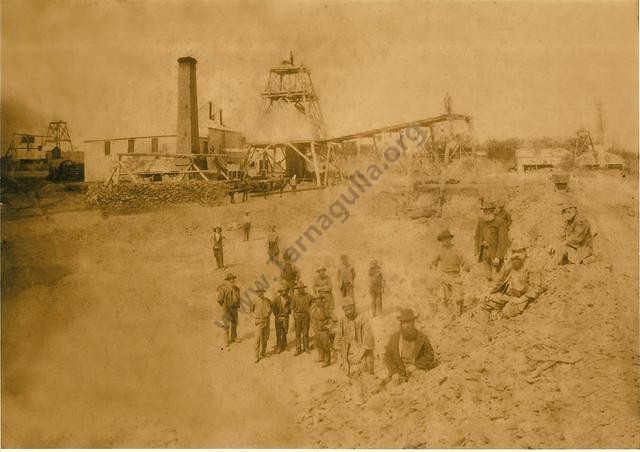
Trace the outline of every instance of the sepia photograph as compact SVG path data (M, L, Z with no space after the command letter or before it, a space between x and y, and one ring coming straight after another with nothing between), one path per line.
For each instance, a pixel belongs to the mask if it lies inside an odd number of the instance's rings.
M1 437L1 448L506 449L640 448L638 2L631 0L449 0L0 0Z

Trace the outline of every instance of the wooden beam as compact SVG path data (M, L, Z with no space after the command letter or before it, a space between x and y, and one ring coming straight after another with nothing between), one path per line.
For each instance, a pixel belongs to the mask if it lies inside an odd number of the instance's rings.
M313 164L314 163L299 150L296 147L289 143L284 143L291 148L308 162L311 164Z
M316 179L316 185L321 187L322 183L318 166L318 162L315 150L315 143L311 141L311 151Z

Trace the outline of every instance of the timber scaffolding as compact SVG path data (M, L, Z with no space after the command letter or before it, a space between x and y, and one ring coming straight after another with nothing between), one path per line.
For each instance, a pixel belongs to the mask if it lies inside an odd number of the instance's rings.
M402 135L411 129L417 135L423 137L420 144L412 153L411 165L406 171L419 171L424 162L431 166L444 167L466 158L472 159L475 165L476 152L474 144L472 118L468 115L449 113L430 118L417 120L326 139L259 142L250 143L244 166L257 168L263 174L283 174L291 177L294 173L301 179L315 179L316 186L327 185L330 177L342 179L345 175L342 163L349 157L355 157L356 163L363 159L380 161L387 146L397 146L408 141Z

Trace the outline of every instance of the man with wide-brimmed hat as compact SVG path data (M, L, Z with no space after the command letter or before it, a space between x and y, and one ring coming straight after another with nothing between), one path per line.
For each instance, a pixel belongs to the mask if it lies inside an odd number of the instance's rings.
M314 334L313 339L314 345L319 354L316 362L322 362L322 367L328 367L331 363L331 344L330 333L333 319L327 306L327 302L322 295L318 294L312 297L312 303L310 309L310 315L311 327Z
M223 242L224 238L222 234L222 229L218 226L213 229L213 233L211 237L211 242L214 256L216 260L217 269L224 268L224 263Z
M374 367L373 358L373 354L375 342L373 331L369 321L357 312L353 298L348 296L343 298L341 303L345 317L340 318L337 323L334 344L334 348L341 357L341 368L350 376L364 372L364 373L373 374Z
M296 287L297 293L293 296L292 303L292 307L296 337L296 356L300 355L303 352L310 353L309 344L310 310L312 300L311 295L306 292L306 286L302 281L298 281Z
M474 251L479 263L482 265L489 280L493 279L496 273L501 269L506 252L508 248L508 234L506 226L503 221L496 216L496 208L495 203L484 201L481 206L482 212L482 216L478 222L475 235L475 249Z
M487 314L488 319L492 320L502 317L509 318L522 313L531 302L535 301L544 290L539 273L531 270L527 263L527 246L522 240L514 240L511 246L511 251L508 265L506 265L491 293L486 297L481 307Z
M415 320L419 317L410 309L401 309L398 318L400 325L400 329L390 337L385 350L384 361L388 374L386 381L396 377L401 381L406 381L414 370L428 370L437 366L437 363L434 351L426 335L416 329Z
M271 301L265 295L265 288L260 287L255 290L258 294L258 298L251 308L255 315L255 362L258 363L263 358L267 357L266 353L268 340L270 335L270 318L272 311Z
M384 280L378 260L373 260L370 262L369 273L369 290L371 298L371 305L372 317L376 317L378 314L382 314L382 295L384 291Z
M354 283L355 277L356 275L354 267L350 264L348 256L342 254L341 258L341 263L338 269L337 279L342 296L344 297L348 296L353 297Z
M270 230L267 236L268 246L268 255L270 261L274 261L278 259L279 253L279 237L276 231L276 225L271 225Z
M438 279L442 290L442 300L448 309L450 302L454 302L457 307L458 314L461 314L464 308L464 292L461 275L462 270L469 272L470 268L464 257L453 244L453 235L448 229L444 229L438 234L437 239L441 246L431 264L431 268L438 271L439 275Z
M231 343L237 341L238 310L240 306L240 292L239 287L235 284L236 276L232 273L228 273L225 278L225 282L218 289L218 303L222 309L222 316L225 333L225 345L227 346Z
M576 204L567 200L561 207L562 216L564 221L563 242L556 248L551 248L551 254L557 253L556 263L559 265L572 264L589 263L595 260L593 256L593 237L589 221L582 215L578 213Z
M278 290L278 294L274 298L272 304L276 334L277 339L274 352L281 353L287 349L287 336L289 324L289 319L291 311L291 302L288 293L290 292L286 286L282 285Z
M313 285L314 293L323 297L327 308L333 311L335 308L335 304L333 295L332 290L332 284L330 276L328 275L325 266L316 269L317 274L314 280Z

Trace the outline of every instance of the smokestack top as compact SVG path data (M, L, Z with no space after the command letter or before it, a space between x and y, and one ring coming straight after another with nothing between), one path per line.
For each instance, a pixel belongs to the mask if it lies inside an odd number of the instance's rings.
M182 57L177 60L180 64L186 63L187 64L196 64L197 62L198 61L194 58L189 56L185 57Z

